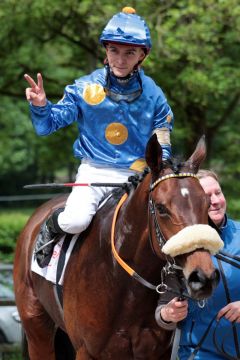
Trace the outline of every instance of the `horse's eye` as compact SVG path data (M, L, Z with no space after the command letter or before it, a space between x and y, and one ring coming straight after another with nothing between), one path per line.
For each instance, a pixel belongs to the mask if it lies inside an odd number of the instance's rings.
M157 204L156 207L158 211L161 215L167 215L168 213L168 211L166 207L162 204Z

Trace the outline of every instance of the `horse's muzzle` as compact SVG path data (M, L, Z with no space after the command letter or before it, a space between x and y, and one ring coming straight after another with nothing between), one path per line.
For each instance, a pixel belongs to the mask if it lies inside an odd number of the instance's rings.
M210 277L207 277L201 269L195 269L189 276L187 280L187 288L190 295L194 298L198 300L200 300L209 297L217 286L219 282L220 278L220 274L218 269L214 269Z

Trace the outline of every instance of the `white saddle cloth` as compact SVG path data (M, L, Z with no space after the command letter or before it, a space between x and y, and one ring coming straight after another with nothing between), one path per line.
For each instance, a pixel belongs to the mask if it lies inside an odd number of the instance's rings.
M37 261L34 259L34 255L32 256L31 269L34 272L43 277L47 280L55 284L56 284L56 276L58 263L61 250L65 236L63 236L56 244L54 247L53 253L51 259L47 267L42 268L38 265ZM80 234L75 234L72 238L66 254L64 267L60 278L59 283L61 286L63 283L65 270L73 248L77 239L79 235Z

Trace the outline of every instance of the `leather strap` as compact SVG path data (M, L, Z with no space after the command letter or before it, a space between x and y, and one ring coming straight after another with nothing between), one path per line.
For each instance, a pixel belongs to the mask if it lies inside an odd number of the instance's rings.
M177 326L175 330L173 341L171 356L170 360L176 360L177 358L179 346L181 335L181 331L180 324L177 324Z
M63 296L62 285L59 284L59 280L60 280L63 269L65 262L65 261L67 250L70 244L70 240L71 240L73 235L71 234L67 234L63 242L63 243L60 254L57 267L56 280L56 286L57 294L61 305L63 308Z

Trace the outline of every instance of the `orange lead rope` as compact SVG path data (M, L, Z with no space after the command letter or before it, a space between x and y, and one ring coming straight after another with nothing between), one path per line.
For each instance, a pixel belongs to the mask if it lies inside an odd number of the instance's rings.
M160 293L162 287L162 283L156 286L144 279L129 266L125 263L123 259L119 256L116 250L114 242L115 228L117 217L120 209L123 204L126 200L129 194L125 193L120 200L116 208L114 213L111 231L111 244L112 250L114 257L123 269L136 280L145 286L152 290L154 290Z
M123 267L123 269L127 272L132 276L133 276L134 272L134 270L130 267L121 259L116 250L114 242L115 229L116 221L119 211L121 207L128 197L128 195L129 194L125 193L120 200L115 210L112 223L111 234L111 245L113 254L118 263Z

